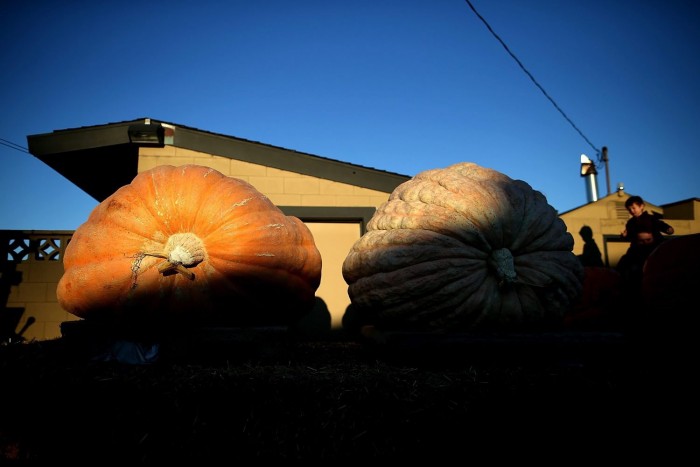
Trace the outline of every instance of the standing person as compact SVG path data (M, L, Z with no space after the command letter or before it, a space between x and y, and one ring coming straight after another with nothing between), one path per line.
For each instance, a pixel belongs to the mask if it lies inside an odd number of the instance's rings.
M603 267L602 255L593 237L593 233L591 227L585 225L580 228L579 234L584 241L583 252L578 257L582 264L584 266Z
M645 308L642 291L642 284L644 272L644 264L651 253L657 246L652 233L648 228L641 226L642 230L638 231L626 252L617 263L616 269L620 276L620 291L625 302L620 312L620 321L626 327L632 326L636 327L640 319L644 319L643 313Z
M647 232L651 232L653 239L653 244L657 245L664 240L663 234L672 235L674 232L674 228L662 220L660 216L648 213L645 209L645 203L641 197L635 195L628 198L625 203L625 207L632 217L626 223L625 229L621 233L621 237L629 241L634 246L637 237L637 233L641 231Z
M616 268L622 275L623 281L626 279L635 285L641 284L641 280L644 263L656 246L652 231L644 228L637 232L634 240L626 252L620 259Z

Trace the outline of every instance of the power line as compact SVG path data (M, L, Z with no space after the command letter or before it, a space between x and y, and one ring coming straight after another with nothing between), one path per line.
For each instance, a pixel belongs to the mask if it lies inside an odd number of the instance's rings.
M2 145L22 152L29 153L28 149L24 147L10 141L0 138L0 145Z
M498 40L508 53L516 62L519 66L527 75L531 80L541 91L545 96L571 125L590 146L596 153L598 161L600 162L600 155L601 151L590 141L560 107L524 66L520 60L515 55L481 15L477 12L475 8L469 0L465 0L469 7L484 24L496 39Z

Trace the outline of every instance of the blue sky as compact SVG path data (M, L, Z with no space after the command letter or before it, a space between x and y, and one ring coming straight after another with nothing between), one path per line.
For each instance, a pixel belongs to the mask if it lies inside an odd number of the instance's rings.
M525 181L544 194L553 207L562 213L587 203L585 180L579 176L580 154L596 159L596 150L608 146L611 191L622 181L626 191L659 205L700 196L700 27L700 2L693 0L470 0L472 5L567 117L568 121L463 0L397 0L197 1L12 2L0 0L0 147L0 229L73 230L85 221L97 202L33 156L7 146L9 142L27 148L26 135L148 117L410 176L426 170L467 160ZM597 177L600 196L608 194L604 166ZM95 171L109 169L110 161L96 161Z

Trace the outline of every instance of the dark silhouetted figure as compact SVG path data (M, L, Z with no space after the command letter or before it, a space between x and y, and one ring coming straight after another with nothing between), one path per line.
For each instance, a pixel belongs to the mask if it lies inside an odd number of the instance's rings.
M621 276L622 291L626 294L629 303L635 302L640 297L644 263L657 245L652 232L647 229L636 232L635 240L620 259L616 268Z
M317 295L314 300L314 305L311 311L289 326L290 330L299 335L308 337L312 336L317 337L330 333L332 319L331 314L325 301Z
M584 242L583 253L578 256L583 266L602 267L604 266L601 253L593 237L593 233L591 227L585 225L580 229L579 234Z
M644 226L643 230L637 231L635 239L617 264L616 269L620 274L620 289L623 302L623 320L628 329L639 327L640 322L647 320L647 310L644 302L642 285L644 274L644 266L647 259L659 244L655 240L652 232Z

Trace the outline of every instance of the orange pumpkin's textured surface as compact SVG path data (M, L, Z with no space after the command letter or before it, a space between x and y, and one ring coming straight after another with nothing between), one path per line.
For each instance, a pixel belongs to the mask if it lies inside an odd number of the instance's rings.
M138 174L129 185L123 186L95 208L85 223L78 228L67 246L64 258L64 273L57 287L58 302L66 311L83 318L144 321L165 318L220 319L233 325L290 319L309 310L320 282L321 258L309 229L297 217L287 216L266 197L245 181L226 176L214 169L195 165L161 166Z
M377 328L393 329L442 330L507 329L560 324L566 311L578 298L582 289L583 267L572 251L574 242L565 225L543 195L522 181L512 179L502 173L465 162L445 168L425 171L397 187L368 223L367 231L354 245L343 263L343 274L348 286L353 324L374 324Z
M586 266L584 272L583 289L579 298L565 315L564 320L565 326L569 328L583 328L602 329L619 328L623 317L621 310L626 303L624 304L621 287L621 277L618 271L608 267Z

